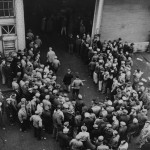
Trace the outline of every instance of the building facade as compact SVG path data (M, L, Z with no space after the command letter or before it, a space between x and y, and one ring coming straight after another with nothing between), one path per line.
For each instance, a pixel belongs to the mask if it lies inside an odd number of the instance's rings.
M14 51L23 50L25 47L25 30L24 15L24 11L23 0L0 0L0 50L4 55L8 55L9 53Z
M109 40L116 39L120 37L126 41L131 42L144 42L149 41L150 28L149 23L150 25L150 1L148 0L96 0L95 8L95 12L93 24L93 34L98 33L102 34L101 35L101 40Z

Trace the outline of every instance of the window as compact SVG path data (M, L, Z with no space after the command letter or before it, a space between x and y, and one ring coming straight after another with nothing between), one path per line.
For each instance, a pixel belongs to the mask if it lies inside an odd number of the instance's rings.
M2 26L2 35L11 35L16 33L15 26L16 25L4 25L6 26Z
M0 0L0 17L13 17L14 15L14 4L13 0Z
M8 53L12 52L16 50L15 45L15 40L10 40L6 41L3 41L3 46L5 55L10 54Z

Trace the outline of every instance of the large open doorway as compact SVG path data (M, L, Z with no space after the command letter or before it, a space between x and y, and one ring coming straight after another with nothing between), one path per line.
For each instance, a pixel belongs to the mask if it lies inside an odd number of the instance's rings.
M43 21L46 21L45 30L47 32L60 32L62 23L62 18L65 16L67 20L67 34L71 33L76 34L76 33L79 29L79 24L82 20L86 28L86 32L87 32L91 33L93 20L94 10L95 4L95 0L24 0L25 21L26 30L30 28L35 32L37 32L41 31L42 24L42 18L46 18Z

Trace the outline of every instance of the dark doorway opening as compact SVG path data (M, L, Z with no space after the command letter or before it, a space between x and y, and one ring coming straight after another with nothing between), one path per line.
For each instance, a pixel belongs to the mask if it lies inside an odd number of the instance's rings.
M62 22L62 18L65 16L67 20L67 33L77 34L77 33L79 29L79 25L81 21L82 20L86 28L86 32L91 33L94 11L95 4L95 0L24 0L25 23L26 31L30 28L34 31L32 32L38 33L41 31L42 25L42 18L46 18L45 32L47 32L47 30L60 33ZM50 23L49 21L50 18Z

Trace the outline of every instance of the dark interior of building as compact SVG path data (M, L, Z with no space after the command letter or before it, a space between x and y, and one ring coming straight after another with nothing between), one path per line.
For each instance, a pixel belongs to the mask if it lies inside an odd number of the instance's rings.
M76 24L82 20L84 21L82 22L86 25L86 29L90 34L92 27L93 17L95 4L95 0L24 0L25 23L26 29L26 30L30 28L35 32L39 32L41 28L41 26L42 18L46 18L47 23L49 19L51 20L50 27L54 31L59 31L60 29L61 21L64 16L66 17L67 21L68 32L73 33L74 33L79 29L75 29L79 26Z

